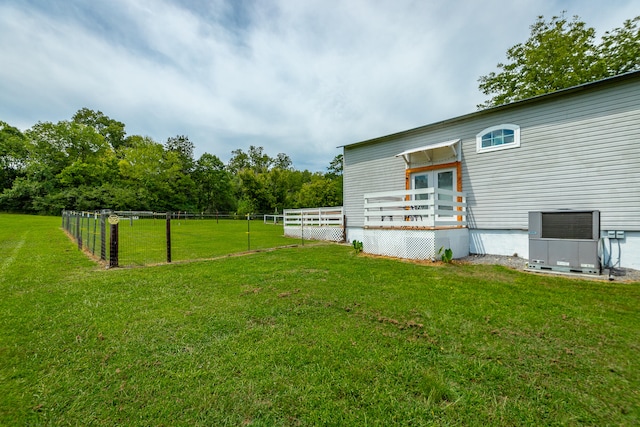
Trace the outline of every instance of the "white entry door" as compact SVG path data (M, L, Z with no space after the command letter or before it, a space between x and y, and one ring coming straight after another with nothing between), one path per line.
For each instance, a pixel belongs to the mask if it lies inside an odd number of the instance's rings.
M449 169L440 169L422 172L418 172L411 175L411 183L412 189L420 189L433 187L437 195L437 190L440 189L452 191L456 191L457 173L455 168ZM453 201L453 196L451 195L439 194L437 200L448 201ZM414 200L428 200L429 196L428 193L414 196ZM453 210L453 206L440 206L436 205L436 210Z

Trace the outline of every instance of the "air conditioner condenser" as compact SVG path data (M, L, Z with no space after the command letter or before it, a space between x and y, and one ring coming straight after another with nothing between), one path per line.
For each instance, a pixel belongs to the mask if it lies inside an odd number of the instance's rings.
M598 243L600 236L600 211L559 210L561 211L535 211L529 212L529 261L528 268L534 270L544 270L577 273L598 274L602 273L598 253Z

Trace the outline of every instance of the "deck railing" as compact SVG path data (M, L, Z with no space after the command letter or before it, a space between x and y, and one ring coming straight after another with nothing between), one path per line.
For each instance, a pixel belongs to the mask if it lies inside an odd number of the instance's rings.
M425 188L425 189L393 191L388 192L368 193L364 195L364 226L371 228L377 227L386 228L429 228L452 227L466 227L467 223L466 216L466 193L441 189Z

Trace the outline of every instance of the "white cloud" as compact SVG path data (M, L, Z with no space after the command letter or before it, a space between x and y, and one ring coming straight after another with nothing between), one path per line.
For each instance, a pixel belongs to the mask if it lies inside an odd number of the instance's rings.
M281 0L246 2L219 1L202 3L206 9L198 9L188 2L189 9L176 0L66 2L61 6L14 1L0 5L0 50L4 53L0 70L0 119L25 129L38 121L68 120L81 107L96 109L126 124L128 133L148 135L161 142L177 134L187 134L196 145L198 154L209 152L227 160L232 150L260 144L272 156L283 151L291 156L296 167L322 171L339 151L335 147L472 112L485 97L477 91L477 78L495 69L508 47L525 40L537 15L553 16L566 9L603 33L635 15L633 2L611 0L604 9L599 1L558 1L541 4L535 0L509 1L353 1Z

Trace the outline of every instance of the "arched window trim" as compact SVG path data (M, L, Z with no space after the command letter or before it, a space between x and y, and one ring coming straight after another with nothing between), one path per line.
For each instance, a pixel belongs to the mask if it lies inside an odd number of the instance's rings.
M493 126L485 129L476 135L476 152L481 153L501 150L520 147L520 128L518 125L510 124L500 124L502 125ZM513 142L505 143L498 145L494 145L486 147L482 147L482 140L485 135L493 131L502 130L502 129L511 130L514 132Z

